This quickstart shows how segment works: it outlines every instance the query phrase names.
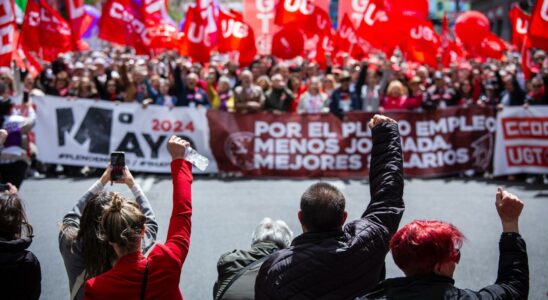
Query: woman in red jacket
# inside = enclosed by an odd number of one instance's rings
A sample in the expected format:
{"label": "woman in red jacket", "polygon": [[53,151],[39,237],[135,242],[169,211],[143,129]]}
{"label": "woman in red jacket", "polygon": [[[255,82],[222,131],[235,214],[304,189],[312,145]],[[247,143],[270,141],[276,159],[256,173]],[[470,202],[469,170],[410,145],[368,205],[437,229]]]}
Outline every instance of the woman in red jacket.
{"label": "woman in red jacket", "polygon": [[112,246],[116,253],[118,258],[112,269],[86,282],[84,299],[183,299],[179,288],[179,284],[182,267],[189,250],[191,225],[191,185],[192,181],[191,164],[184,160],[185,152],[188,142],[174,136],[168,141],[168,150],[172,157],[171,170],[173,182],[173,209],[165,244],[156,244],[148,255],[144,256],[141,251],[141,242],[144,232],[145,217],[134,202],[128,201],[119,195],[115,196],[111,203],[106,209],[102,217],[103,238]]}
{"label": "woman in red jacket", "polygon": [[392,80],[388,86],[387,91],[387,96],[382,99],[381,103],[382,111],[399,110],[412,110],[420,107],[419,99],[407,97],[407,92],[403,84],[398,80]]}

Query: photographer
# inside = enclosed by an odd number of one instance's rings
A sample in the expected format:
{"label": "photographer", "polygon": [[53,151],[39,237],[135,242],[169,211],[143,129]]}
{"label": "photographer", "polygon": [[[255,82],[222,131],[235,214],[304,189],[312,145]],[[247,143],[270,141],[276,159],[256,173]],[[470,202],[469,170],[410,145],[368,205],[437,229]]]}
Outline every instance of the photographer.
{"label": "photographer", "polygon": [[[112,167],[109,166],[98,181],[85,193],[71,210],[64,216],[59,236],[59,249],[62,255],[69,281],[70,299],[83,299],[83,285],[86,280],[110,270],[116,258],[116,254],[110,245],[99,238],[101,233],[100,220],[106,206],[111,204],[113,199],[119,197],[116,193],[103,191],[105,187],[111,180]],[[141,212],[146,218],[145,235],[142,241],[142,247],[143,253],[152,247],[156,239],[158,228],[154,213],[147,197],[136,183],[130,171],[125,166],[123,178],[118,183],[126,184],[133,194]]]}

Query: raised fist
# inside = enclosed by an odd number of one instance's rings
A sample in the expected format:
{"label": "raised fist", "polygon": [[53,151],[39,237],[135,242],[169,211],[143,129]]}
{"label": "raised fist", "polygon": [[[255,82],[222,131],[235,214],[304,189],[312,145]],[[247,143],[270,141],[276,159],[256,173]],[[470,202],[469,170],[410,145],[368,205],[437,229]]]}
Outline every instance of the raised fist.
{"label": "raised fist", "polygon": [[184,159],[185,157],[186,148],[190,145],[188,142],[174,135],[169,139],[167,146],[168,151],[172,157],[172,160],[179,159]]}
{"label": "raised fist", "polygon": [[517,232],[518,221],[525,203],[520,200],[514,195],[506,191],[499,187],[497,191],[496,198],[496,208],[502,223],[504,231]]}
{"label": "raised fist", "polygon": [[377,114],[373,116],[373,117],[368,124],[369,128],[371,128],[372,129],[380,124],[385,123],[397,123],[396,121],[386,116]]}

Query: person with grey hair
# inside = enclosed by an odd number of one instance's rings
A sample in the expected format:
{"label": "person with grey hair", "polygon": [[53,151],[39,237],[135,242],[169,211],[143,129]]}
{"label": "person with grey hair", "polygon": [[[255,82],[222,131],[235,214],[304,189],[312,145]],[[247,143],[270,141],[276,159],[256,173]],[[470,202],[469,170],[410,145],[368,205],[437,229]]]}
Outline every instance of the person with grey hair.
{"label": "person with grey hair", "polygon": [[235,88],[234,93],[234,103],[236,112],[245,113],[255,113],[260,111],[264,108],[265,102],[265,95],[260,87],[253,83],[253,75],[249,70],[244,70],[240,76],[241,84]]}
{"label": "person with grey hair", "polygon": [[270,218],[264,218],[256,228],[252,234],[252,241],[250,250],[235,250],[226,253],[221,256],[217,264],[218,274],[218,278],[213,287],[213,298],[216,300],[229,300],[233,299],[244,300],[248,299],[251,300],[255,299],[254,290],[255,278],[263,262],[273,253],[281,249],[289,247],[293,236],[293,233],[285,222],[280,220],[273,220]]}

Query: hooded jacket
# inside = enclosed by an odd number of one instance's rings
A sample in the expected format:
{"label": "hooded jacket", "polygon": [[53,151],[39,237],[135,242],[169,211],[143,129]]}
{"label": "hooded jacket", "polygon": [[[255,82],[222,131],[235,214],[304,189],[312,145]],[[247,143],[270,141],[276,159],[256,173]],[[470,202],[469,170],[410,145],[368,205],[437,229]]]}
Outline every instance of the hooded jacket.
{"label": "hooded jacket", "polygon": [[0,284],[1,298],[8,300],[16,300],[39,299],[41,291],[41,271],[40,264],[36,256],[31,252],[27,250],[33,241],[29,236],[21,239],[8,241],[0,238]]}
{"label": "hooded jacket", "polygon": [[255,300],[272,299],[315,299],[335,299],[339,300],[354,299],[373,289],[385,276],[384,260],[389,248],[389,241],[398,228],[404,209],[403,194],[403,167],[400,137],[397,124],[383,123],[373,129],[373,146],[371,154],[370,181],[371,201],[360,219],[351,222],[339,231],[305,233],[295,238],[290,247],[276,252],[265,261],[261,268],[255,284]]}

